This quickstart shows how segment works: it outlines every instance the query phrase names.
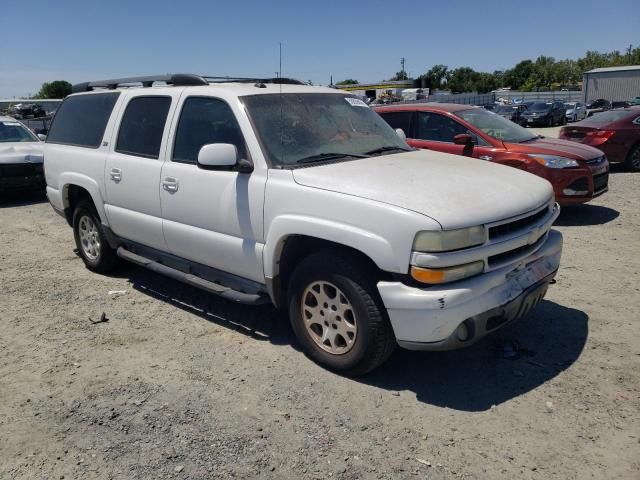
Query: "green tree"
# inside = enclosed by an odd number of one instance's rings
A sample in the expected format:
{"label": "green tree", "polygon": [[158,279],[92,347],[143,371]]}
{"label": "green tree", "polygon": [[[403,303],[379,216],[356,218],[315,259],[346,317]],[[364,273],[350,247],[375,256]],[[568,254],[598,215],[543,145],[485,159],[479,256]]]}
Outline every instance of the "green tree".
{"label": "green tree", "polygon": [[393,77],[388,80],[392,81],[395,81],[408,80],[408,76],[406,72],[407,71],[402,70],[398,72],[396,72],[396,73]]}
{"label": "green tree", "polygon": [[449,75],[449,71],[446,65],[439,64],[435,65],[424,74],[419,77],[419,79],[425,79],[426,87],[433,89],[440,89],[444,87],[447,81]]}
{"label": "green tree", "polygon": [[530,60],[525,60],[516,64],[514,68],[505,71],[503,77],[503,82],[502,86],[509,87],[515,90],[519,89],[529,78],[533,71],[533,62]]}
{"label": "green tree", "polygon": [[454,93],[471,92],[476,90],[476,86],[480,79],[480,74],[469,67],[461,67],[451,71],[447,84],[448,88]]}
{"label": "green tree", "polygon": [[55,80],[57,81],[43,83],[40,91],[36,94],[35,98],[42,99],[61,99],[65,97],[70,94],[72,90],[72,86],[69,82],[62,80]]}
{"label": "green tree", "polygon": [[352,79],[346,79],[336,83],[336,85],[354,85],[360,83],[356,80]]}

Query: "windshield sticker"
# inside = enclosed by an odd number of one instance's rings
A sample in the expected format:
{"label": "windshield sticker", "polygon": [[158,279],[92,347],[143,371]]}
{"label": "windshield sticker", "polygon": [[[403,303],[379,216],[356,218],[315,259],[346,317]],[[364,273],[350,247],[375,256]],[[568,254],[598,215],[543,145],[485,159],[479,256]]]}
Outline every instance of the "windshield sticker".
{"label": "windshield sticker", "polygon": [[367,107],[368,109],[368,105],[363,101],[359,99],[350,97],[345,97],[345,100],[352,106],[363,107]]}

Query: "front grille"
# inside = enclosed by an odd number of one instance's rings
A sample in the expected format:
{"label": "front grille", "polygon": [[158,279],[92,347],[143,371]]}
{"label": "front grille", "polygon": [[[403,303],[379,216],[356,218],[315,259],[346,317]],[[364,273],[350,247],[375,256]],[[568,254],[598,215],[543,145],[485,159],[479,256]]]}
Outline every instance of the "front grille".
{"label": "front grille", "polygon": [[42,164],[37,164],[25,163],[23,164],[6,164],[0,165],[0,176],[5,177],[25,177],[32,176],[43,173],[43,168]]}
{"label": "front grille", "polygon": [[536,223],[548,213],[548,208],[545,208],[529,216],[510,222],[492,227],[489,228],[489,239],[491,240],[527,228],[527,227]]}
{"label": "front grille", "polygon": [[605,173],[593,176],[594,188],[594,192],[596,193],[607,188],[608,184],[609,173],[605,171]]}
{"label": "front grille", "polygon": [[532,244],[526,245],[498,254],[492,256],[488,258],[489,267],[494,267],[498,265],[510,263],[511,261],[515,261],[516,259],[529,253],[536,249],[545,239],[545,235],[543,235]]}

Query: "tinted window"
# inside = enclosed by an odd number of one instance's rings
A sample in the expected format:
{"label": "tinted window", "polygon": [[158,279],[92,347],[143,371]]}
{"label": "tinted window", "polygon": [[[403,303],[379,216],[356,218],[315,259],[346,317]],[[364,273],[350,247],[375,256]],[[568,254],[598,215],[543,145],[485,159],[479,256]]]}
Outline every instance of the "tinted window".
{"label": "tinted window", "polygon": [[411,123],[412,112],[388,112],[386,113],[381,113],[382,118],[394,129],[399,128],[403,130],[408,137],[412,134],[410,129]]}
{"label": "tinted window", "polygon": [[196,163],[198,154],[203,145],[218,143],[229,143],[236,146],[240,157],[246,157],[243,137],[235,116],[228,105],[223,101],[213,98],[191,97],[186,100],[182,109],[175,139],[173,161]]}
{"label": "tinted window", "polygon": [[417,120],[417,138],[427,140],[453,143],[455,135],[463,133],[469,133],[465,127],[459,123],[443,115],[431,112],[419,112]]}
{"label": "tinted window", "polygon": [[52,143],[73,145],[93,148],[97,148],[101,143],[108,120],[119,95],[119,91],[106,93],[71,96],[66,99],[57,110],[48,135],[47,142]]}
{"label": "tinted window", "polygon": [[516,143],[529,141],[537,137],[529,132],[530,131],[513,122],[493,113],[480,108],[472,108],[456,112],[456,115],[491,137],[508,142]]}
{"label": "tinted window", "polygon": [[116,152],[151,158],[159,158],[160,146],[168,112],[171,102],[171,97],[137,97],[128,102],[120,127],[116,147]]}
{"label": "tinted window", "polygon": [[543,102],[536,102],[531,105],[528,109],[531,111],[537,112],[546,111],[550,109],[552,105],[551,103]]}
{"label": "tinted window", "polygon": [[597,113],[592,116],[587,118],[580,123],[583,125],[589,125],[604,124],[614,122],[623,119],[627,117],[631,118],[639,112],[636,110],[619,110],[617,111],[608,111]]}

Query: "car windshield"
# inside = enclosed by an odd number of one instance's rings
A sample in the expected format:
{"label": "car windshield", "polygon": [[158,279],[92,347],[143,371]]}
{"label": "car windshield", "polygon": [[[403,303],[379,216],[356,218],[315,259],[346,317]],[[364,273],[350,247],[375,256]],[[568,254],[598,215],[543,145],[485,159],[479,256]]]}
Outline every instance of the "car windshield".
{"label": "car windshield", "polygon": [[531,105],[528,109],[531,111],[536,112],[546,111],[550,109],[552,105],[551,103],[543,102],[536,102]]}
{"label": "car windshield", "polygon": [[587,118],[580,123],[584,125],[599,124],[604,124],[614,122],[623,119],[627,117],[632,117],[640,112],[640,110],[619,110],[615,111],[608,111],[597,113],[592,116]]}
{"label": "car windshield", "polygon": [[499,106],[501,107],[497,107],[494,111],[497,113],[511,113],[517,107],[511,106]]}
{"label": "car windshield", "polygon": [[499,115],[480,108],[473,108],[456,112],[456,115],[488,135],[496,139],[512,143],[518,143],[533,140],[537,137],[521,126]]}
{"label": "car windshield", "polygon": [[16,121],[10,121],[0,121],[0,143],[17,142],[35,142],[39,139],[34,135],[20,123]]}
{"label": "car windshield", "polygon": [[351,156],[355,158],[383,152],[406,151],[411,149],[384,120],[367,106],[363,101],[354,97],[335,94],[306,93],[268,94],[245,96],[243,100],[253,124],[255,130],[270,161],[273,166],[290,166],[311,161],[342,160]]}
{"label": "car windshield", "polygon": [[566,109],[574,109],[576,106],[576,104],[574,103],[565,103],[564,105]]}

